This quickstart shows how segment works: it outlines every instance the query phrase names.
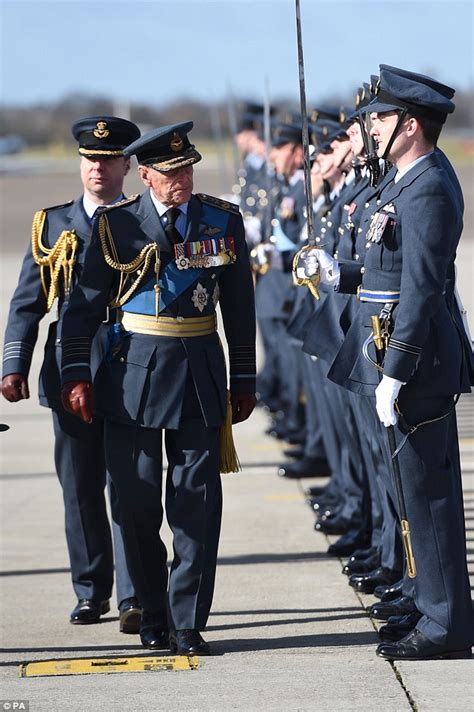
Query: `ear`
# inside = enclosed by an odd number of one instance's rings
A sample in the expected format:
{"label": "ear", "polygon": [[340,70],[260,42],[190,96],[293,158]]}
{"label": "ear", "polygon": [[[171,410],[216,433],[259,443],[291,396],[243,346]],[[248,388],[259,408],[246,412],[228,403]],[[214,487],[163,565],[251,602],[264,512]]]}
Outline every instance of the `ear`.
{"label": "ear", "polygon": [[420,124],[416,118],[414,117],[410,117],[407,122],[407,125],[406,132],[408,136],[413,136],[418,132],[422,132],[422,128]]}
{"label": "ear", "polygon": [[151,187],[151,182],[149,176],[149,169],[145,166],[139,165],[138,168],[139,175],[142,181],[147,187]]}
{"label": "ear", "polygon": [[124,176],[125,176],[129,173],[131,165],[130,159],[126,159],[124,165]]}

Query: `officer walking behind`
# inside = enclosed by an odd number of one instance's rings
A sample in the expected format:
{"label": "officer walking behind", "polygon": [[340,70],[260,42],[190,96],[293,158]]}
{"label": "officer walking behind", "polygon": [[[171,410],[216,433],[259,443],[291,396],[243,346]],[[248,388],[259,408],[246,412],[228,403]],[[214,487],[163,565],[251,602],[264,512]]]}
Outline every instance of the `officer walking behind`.
{"label": "officer walking behind", "polygon": [[[82,277],[71,297],[63,328],[63,403],[86,422],[92,421],[94,394],[90,369],[90,345],[108,303],[119,307],[112,348],[101,367],[96,383],[98,411],[106,418],[105,441],[107,467],[118,494],[121,527],[128,566],[143,612],[141,640],[146,648],[169,648],[177,654],[210,654],[209,646],[200,635],[206,624],[212,602],[222,506],[220,472],[235,469],[235,463],[225,461],[230,425],[249,418],[255,404],[255,319],[253,285],[241,215],[237,206],[204,194],[193,195],[193,165],[202,158],[187,137],[194,123],[187,122],[152,130],[127,148],[126,156],[137,155],[140,176],[148,190],[122,206],[107,208],[96,222]],[[168,584],[167,553],[159,534],[162,521],[162,429],[167,453],[166,515],[173,534],[173,560]],[[224,354],[216,329],[216,307],[219,300],[229,350],[230,372],[230,400],[228,404]]]}
{"label": "officer walking behind", "polygon": [[[385,181],[373,200],[370,221],[366,226],[367,246],[363,269],[359,263],[338,264],[327,255],[315,253],[322,282],[340,270],[339,291],[355,292],[358,287],[359,309],[349,328],[343,344],[330,369],[329,378],[364,397],[369,397],[383,427],[394,427],[396,455],[388,444],[387,431],[380,429],[389,473],[394,471],[393,456],[398,460],[416,567],[412,565],[413,599],[408,608],[406,599],[393,602],[395,608],[410,615],[392,620],[383,632],[385,642],[377,648],[377,655],[390,660],[470,657],[472,642],[472,608],[467,566],[460,465],[454,402],[454,395],[470,391],[469,368],[472,352],[467,347],[454,295],[454,261],[462,227],[462,202],[451,165],[435,147],[446,116],[454,111],[453,90],[428,77],[381,64],[378,94],[368,108],[379,157],[390,160],[397,169],[392,180]],[[380,316],[386,333],[383,369],[380,384],[377,370],[367,358],[366,346],[371,337],[371,318]]]}
{"label": "officer walking behind", "polygon": [[[81,273],[94,215],[98,207],[121,200],[124,179],[130,169],[130,160],[123,155],[124,147],[139,137],[141,133],[135,124],[120,118],[104,116],[80,119],[72,126],[72,132],[79,145],[81,181],[84,189],[83,195],[74,201],[39,211],[34,216],[31,243],[24,259],[18,285],[11,302],[4,347],[2,392],[7,401],[16,402],[29,397],[28,377],[40,321],[58,299],[57,318],[50,326],[39,382],[39,404],[51,408],[55,438],[55,466],[63,490],[66,532],[73,586],[79,602],[70,615],[70,621],[75,624],[98,623],[100,616],[110,610],[109,599],[113,583],[113,551],[104,495],[106,476],[103,446],[103,422],[97,417],[92,426],[87,426],[62,409],[60,394],[60,368],[59,359],[63,316],[70,292]],[[137,632],[141,615],[126,567],[119,527],[114,527],[116,580],[121,632]],[[92,379],[102,356],[108,329],[104,324],[99,330],[92,349]],[[101,321],[107,317],[105,308],[101,315]]]}

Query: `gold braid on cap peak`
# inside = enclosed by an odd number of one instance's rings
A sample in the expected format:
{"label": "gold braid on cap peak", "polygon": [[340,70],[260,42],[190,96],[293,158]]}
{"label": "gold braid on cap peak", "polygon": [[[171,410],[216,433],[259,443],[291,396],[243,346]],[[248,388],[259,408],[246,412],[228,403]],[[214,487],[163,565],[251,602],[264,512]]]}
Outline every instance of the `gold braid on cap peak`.
{"label": "gold braid on cap peak", "polygon": [[[119,307],[126,303],[126,302],[140,286],[146,275],[153,258],[155,256],[155,271],[158,276],[160,265],[160,250],[158,245],[154,242],[146,244],[133,260],[128,263],[120,263],[119,258],[106,214],[102,213],[100,216],[98,224],[99,236],[101,246],[105,261],[108,266],[120,273],[120,280],[117,292],[109,304],[112,307]],[[127,288],[127,284],[131,274],[137,272],[141,267],[141,272],[137,276],[136,280]]]}
{"label": "gold braid on cap peak", "polygon": [[[42,236],[47,215],[47,211],[41,210],[35,213],[32,225],[32,253],[34,261],[40,266],[41,281],[44,294],[47,300],[47,311],[49,312],[59,292],[60,273],[63,272],[65,294],[69,294],[78,243],[78,238],[74,231],[63,230],[52,248],[47,248],[42,241]],[[47,270],[49,270],[49,288],[47,284]]]}
{"label": "gold braid on cap peak", "polygon": [[89,149],[81,146],[78,150],[79,154],[86,156],[117,156],[123,156],[123,149],[116,150],[94,149]]}

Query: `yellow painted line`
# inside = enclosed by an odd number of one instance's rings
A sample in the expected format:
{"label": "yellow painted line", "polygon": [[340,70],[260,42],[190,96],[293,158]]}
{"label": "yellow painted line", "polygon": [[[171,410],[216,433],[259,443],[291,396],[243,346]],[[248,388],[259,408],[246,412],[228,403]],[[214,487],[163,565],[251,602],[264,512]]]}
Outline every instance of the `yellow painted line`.
{"label": "yellow painted line", "polygon": [[19,677],[58,676],[103,673],[150,671],[175,670],[191,670],[199,668],[199,658],[195,656],[172,656],[115,658],[64,659],[25,663],[19,665]]}
{"label": "yellow painted line", "polygon": [[264,498],[265,501],[300,501],[304,498],[299,494],[274,494],[272,495],[265,495]]}

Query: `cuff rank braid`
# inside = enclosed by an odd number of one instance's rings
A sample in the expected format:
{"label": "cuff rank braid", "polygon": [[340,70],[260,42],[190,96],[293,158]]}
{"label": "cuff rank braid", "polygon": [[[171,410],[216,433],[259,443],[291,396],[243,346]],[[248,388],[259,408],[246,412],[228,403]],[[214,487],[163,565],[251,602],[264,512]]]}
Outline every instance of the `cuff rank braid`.
{"label": "cuff rank braid", "polygon": [[92,340],[88,337],[69,337],[63,340],[62,349],[62,370],[65,371],[70,369],[74,369],[78,371],[77,380],[91,380],[90,373],[91,346]]}
{"label": "cuff rank braid", "polygon": [[4,344],[3,359],[3,364],[12,359],[23,361],[29,365],[31,362],[33,351],[33,346],[25,341],[11,341]]}
{"label": "cuff rank braid", "polygon": [[256,356],[255,345],[251,344],[252,345],[242,345],[229,347],[230,375],[231,383],[236,380],[245,379],[254,379],[256,374]]}

